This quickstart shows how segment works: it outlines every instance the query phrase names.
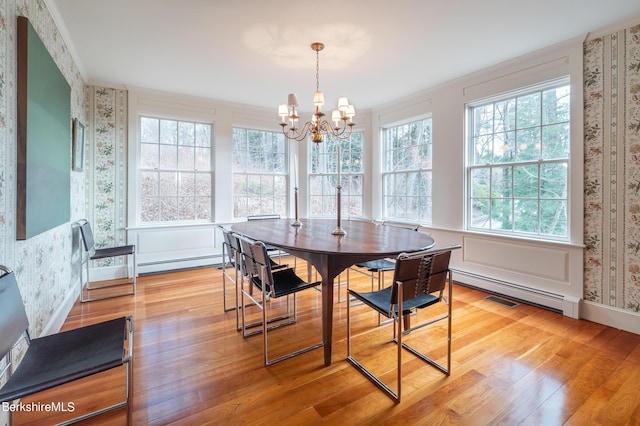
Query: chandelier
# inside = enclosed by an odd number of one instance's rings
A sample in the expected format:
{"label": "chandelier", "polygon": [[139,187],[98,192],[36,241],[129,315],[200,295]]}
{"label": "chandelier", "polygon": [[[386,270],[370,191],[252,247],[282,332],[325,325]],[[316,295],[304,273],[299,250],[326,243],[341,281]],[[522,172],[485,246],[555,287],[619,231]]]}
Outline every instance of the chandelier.
{"label": "chandelier", "polygon": [[355,115],[355,109],[353,105],[349,104],[347,97],[340,97],[338,100],[338,108],[332,111],[331,118],[331,122],[325,119],[325,114],[321,111],[324,104],[324,96],[323,92],[319,91],[319,51],[324,48],[324,44],[318,42],[311,44],[311,49],[316,52],[316,90],[314,94],[313,102],[315,110],[310,121],[305,122],[303,126],[298,128],[298,102],[296,94],[288,94],[288,104],[280,104],[278,108],[278,115],[282,118],[280,123],[284,135],[289,139],[300,141],[304,140],[310,133],[312,142],[321,143],[324,139],[324,134],[330,134],[340,139],[347,139],[350,135],[354,125],[353,118]]}

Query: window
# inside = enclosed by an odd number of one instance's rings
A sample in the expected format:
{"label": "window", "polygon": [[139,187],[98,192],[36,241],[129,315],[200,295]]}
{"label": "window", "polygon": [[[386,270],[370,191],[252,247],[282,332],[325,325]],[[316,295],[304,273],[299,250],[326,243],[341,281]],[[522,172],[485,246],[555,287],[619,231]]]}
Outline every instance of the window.
{"label": "window", "polygon": [[388,220],[407,221],[428,224],[432,223],[432,118],[426,118],[383,129],[383,169],[382,180],[383,212],[384,218]]}
{"label": "window", "polygon": [[468,229],[525,235],[540,238],[568,239],[568,171],[570,152],[570,88],[567,81],[471,105],[468,110],[470,122],[468,180]]}
{"label": "window", "polygon": [[309,181],[310,216],[336,216],[337,212],[336,201],[337,172],[338,168],[337,155],[338,146],[340,146],[341,162],[341,204],[342,210],[341,215],[345,217],[363,217],[363,132],[353,132],[349,139],[341,140],[332,136],[327,137],[323,143],[312,143],[311,150],[311,165]]}
{"label": "window", "polygon": [[250,215],[271,214],[279,214],[286,217],[287,209],[287,190],[286,175],[288,170],[287,163],[287,153],[284,135],[280,133],[234,128],[233,133],[233,177],[234,199],[234,218],[245,218]]}
{"label": "window", "polygon": [[145,223],[179,221],[211,221],[212,206],[212,125],[208,124],[149,117],[140,117],[140,139],[141,143],[140,174],[141,221]]}

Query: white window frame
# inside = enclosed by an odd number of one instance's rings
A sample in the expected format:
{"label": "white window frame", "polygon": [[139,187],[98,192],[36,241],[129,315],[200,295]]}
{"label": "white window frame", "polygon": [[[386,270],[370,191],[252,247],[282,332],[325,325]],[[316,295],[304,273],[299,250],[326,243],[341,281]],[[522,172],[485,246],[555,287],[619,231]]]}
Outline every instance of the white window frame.
{"label": "white window frame", "polygon": [[[499,95],[468,103],[466,109],[467,134],[466,138],[467,157],[465,166],[466,184],[465,223],[468,231],[499,235],[508,235],[546,241],[569,241],[571,236],[571,176],[572,146],[571,140],[573,109],[575,105],[572,99],[573,95],[569,77],[564,77],[506,92]],[[472,164],[474,160],[474,146],[473,112],[474,108],[518,98],[566,86],[570,89],[568,121],[564,122],[569,130],[567,137],[568,156],[556,158],[540,158],[517,161],[501,162],[491,162],[483,164]],[[488,196],[489,208],[492,209],[492,200],[505,201],[511,200],[511,213],[512,226],[511,230],[473,226],[473,191],[472,172],[485,168],[490,170],[502,168],[508,169],[515,167],[524,167],[537,168],[538,172],[537,196],[522,198],[512,193],[510,198],[500,199],[496,197]],[[540,202],[564,200],[564,206],[566,217],[566,234],[558,235],[541,232],[541,219],[539,214]],[[563,199],[558,198],[550,199],[541,196],[541,176],[539,172],[542,167],[559,165],[566,167],[566,193]],[[535,201],[538,207],[536,211],[537,223],[536,232],[515,229],[515,202],[520,200],[527,201]],[[545,126],[541,117],[539,125],[529,127],[540,130],[540,135]],[[519,149],[515,140],[513,150]],[[497,133],[494,128],[493,136]],[[541,115],[543,106],[541,101]],[[513,132],[520,130],[513,128]],[[484,197],[476,197],[480,199]]]}
{"label": "white window frame", "polygon": [[[215,193],[213,177],[214,173],[213,167],[215,154],[214,143],[214,124],[191,119],[165,116],[160,114],[146,113],[137,115],[137,145],[136,150],[138,154],[136,172],[136,191],[137,195],[136,216],[136,223],[143,226],[152,225],[166,225],[211,223],[213,219]],[[153,145],[143,140],[142,131],[142,119],[148,119],[173,122],[209,126],[210,130],[210,139],[208,147],[194,146],[194,148],[209,149],[209,165],[203,170],[198,168],[194,157],[194,168],[180,168],[178,150],[176,150],[176,167],[163,167],[159,164],[147,167],[143,167],[142,149],[143,145]],[[187,173],[196,175],[205,176],[204,180],[208,180],[210,191],[208,196],[197,197],[196,192],[191,196],[180,195],[181,190],[177,181],[176,202],[179,211],[179,204],[180,198],[193,198],[194,210],[196,209],[197,198],[208,198],[209,218],[192,218],[186,219],[178,217],[170,220],[162,220],[162,215],[156,220],[143,220],[144,211],[141,187],[144,183],[144,173],[175,173],[180,181],[180,173]],[[161,152],[162,146],[173,146],[173,144],[163,144],[158,135],[158,148]],[[160,206],[163,197],[158,193],[157,197]],[[181,146],[176,138],[176,147]],[[162,154],[159,152],[159,160],[162,161]],[[160,176],[157,182],[160,191]],[[193,155],[196,156],[196,150]]]}
{"label": "white window frame", "polygon": [[[413,117],[410,119],[395,123],[386,125],[381,127],[381,190],[382,216],[384,220],[419,224],[426,225],[431,225],[433,221],[433,137],[433,121],[430,114]],[[389,147],[389,133],[394,129],[412,125],[422,121],[426,121],[431,130],[427,143],[428,147],[429,157],[416,167],[399,170],[388,167],[389,163],[388,155],[394,150]],[[387,179],[395,179],[399,177],[406,177],[412,174],[422,174],[428,176],[426,185],[430,192],[426,195],[418,194],[396,194],[388,191]],[[393,215],[389,213],[387,208],[388,204],[386,200],[390,197],[400,198],[403,199],[405,204],[412,199],[417,199],[418,203],[427,206],[428,212],[426,215],[416,216],[406,214],[407,210],[403,216]]]}
{"label": "white window frame", "polygon": [[[289,176],[289,145],[283,134],[279,132],[267,130],[263,130],[241,126],[234,126],[232,132],[232,180],[234,189],[233,196],[233,212],[232,214],[234,219],[246,219],[246,217],[252,215],[279,214],[284,217],[287,216],[288,208],[287,200],[289,199],[289,186],[288,182]],[[237,169],[235,160],[237,155],[235,139],[237,131],[245,132],[245,143],[248,140],[246,132],[257,132],[265,135],[270,135],[271,138],[278,139],[283,148],[282,152],[276,154],[282,154],[282,167],[280,170],[276,169],[272,169],[263,164],[260,170]],[[249,200],[252,196],[246,191],[240,192],[238,186],[238,180],[245,180],[245,186],[250,179],[260,181],[260,189],[263,181],[272,180],[271,196],[265,196],[258,194],[260,208],[257,211],[249,210]],[[244,199],[246,204],[245,211],[249,214],[245,215],[236,215],[237,211],[237,203],[239,199]],[[281,180],[283,192],[280,199],[276,198],[277,194],[277,180]],[[246,145],[244,152],[249,153],[249,147]]]}
{"label": "white window frame", "polygon": [[[336,187],[338,182],[336,163],[329,160],[328,156],[337,154],[337,152],[326,152],[329,147],[333,150],[333,145],[339,144],[341,148],[341,216],[347,218],[351,217],[359,218],[364,216],[364,191],[365,186],[364,141],[365,136],[363,131],[353,131],[350,137],[356,134],[360,136],[362,146],[361,151],[362,158],[359,165],[360,171],[356,173],[351,165],[351,150],[345,147],[351,141],[341,140],[329,135],[323,143],[314,143],[308,140],[309,154],[309,162],[313,163],[316,155],[320,155],[324,161],[318,160],[323,165],[319,165],[320,171],[314,172],[313,164],[308,164],[309,173],[307,177],[308,187],[309,217],[335,217],[337,205]],[[360,194],[351,194],[349,182],[356,182],[360,180]],[[318,178],[322,180],[319,193],[312,193],[312,181]],[[323,214],[314,214],[314,203],[319,201]],[[360,204],[360,212],[350,211],[351,206]]]}

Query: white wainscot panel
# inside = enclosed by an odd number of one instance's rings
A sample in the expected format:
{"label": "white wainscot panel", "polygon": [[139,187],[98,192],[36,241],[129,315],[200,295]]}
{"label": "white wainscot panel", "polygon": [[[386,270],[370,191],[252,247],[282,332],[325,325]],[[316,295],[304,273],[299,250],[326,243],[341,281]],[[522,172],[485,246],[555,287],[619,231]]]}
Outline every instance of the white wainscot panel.
{"label": "white wainscot panel", "polygon": [[531,240],[479,235],[473,233],[434,229],[428,230],[439,246],[457,243],[463,246],[452,259],[452,268],[454,272],[454,280],[492,292],[548,307],[562,312],[566,315],[575,318],[580,317],[580,307],[583,291],[583,249],[575,245]]}
{"label": "white wainscot panel", "polygon": [[216,231],[214,225],[202,225],[198,226],[141,228],[129,230],[129,240],[136,245],[136,253],[139,273],[157,272],[171,270],[212,265],[220,262],[219,255],[220,249],[216,247]]}
{"label": "white wainscot panel", "polygon": [[545,247],[540,247],[518,243],[505,242],[466,236],[464,240],[463,261],[522,274],[543,279],[550,279],[562,283],[569,284],[569,273],[568,269],[569,251],[565,249],[557,249]]}

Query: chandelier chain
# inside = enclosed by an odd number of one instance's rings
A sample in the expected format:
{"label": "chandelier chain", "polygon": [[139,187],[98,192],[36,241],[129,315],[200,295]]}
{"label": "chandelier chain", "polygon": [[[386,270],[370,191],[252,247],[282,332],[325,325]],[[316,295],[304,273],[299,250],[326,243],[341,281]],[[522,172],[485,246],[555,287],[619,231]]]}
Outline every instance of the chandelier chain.
{"label": "chandelier chain", "polygon": [[316,50],[316,92],[319,92],[319,50]]}

